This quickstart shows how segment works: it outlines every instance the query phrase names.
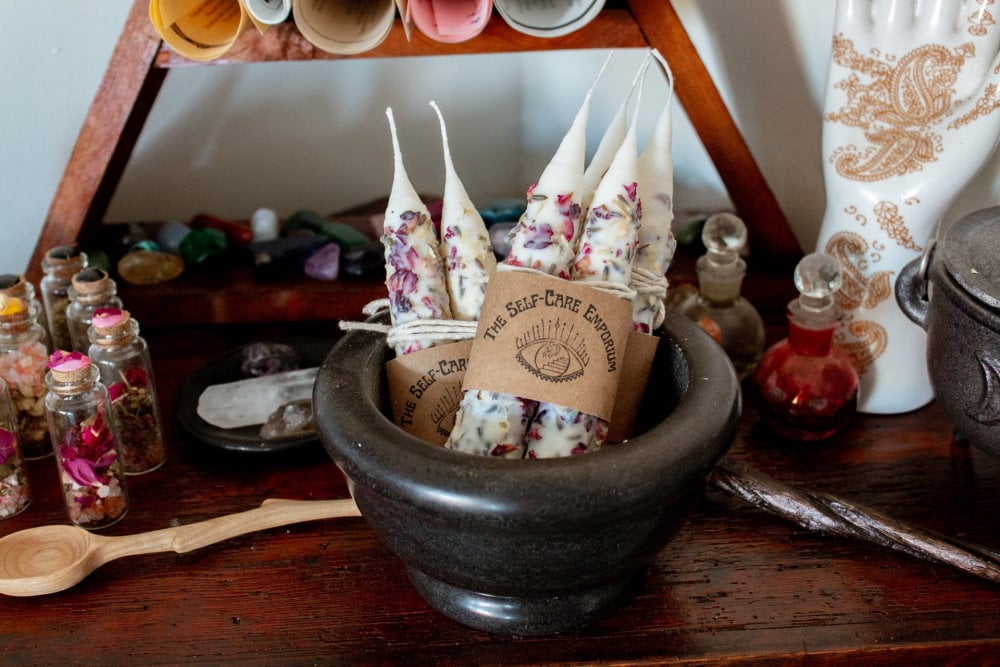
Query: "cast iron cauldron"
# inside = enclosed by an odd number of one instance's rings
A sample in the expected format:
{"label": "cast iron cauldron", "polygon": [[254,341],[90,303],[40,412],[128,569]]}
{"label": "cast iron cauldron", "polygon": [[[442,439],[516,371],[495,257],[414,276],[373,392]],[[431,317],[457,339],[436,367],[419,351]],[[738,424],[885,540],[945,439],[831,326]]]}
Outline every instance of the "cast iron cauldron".
{"label": "cast iron cauldron", "polygon": [[734,369],[720,348],[696,326],[676,314],[668,313],[640,417],[641,434],[627,442],[577,457],[533,461],[479,458],[430,445],[405,433],[386,418],[388,404],[382,370],[388,355],[384,334],[361,331],[349,332],[333,349],[319,371],[314,391],[314,412],[323,443],[348,480],[355,501],[375,532],[405,563],[411,581],[424,599],[446,616],[477,629],[516,635],[538,635],[562,632],[608,614],[625,599],[642,567],[676,534],[703,491],[708,474],[733,442],[742,405]]}
{"label": "cast iron cauldron", "polygon": [[960,435],[994,456],[1000,456],[1000,206],[975,212],[955,222],[939,243],[928,246],[923,256],[904,267],[896,283],[896,298],[904,313],[928,332],[926,358],[935,396]]}

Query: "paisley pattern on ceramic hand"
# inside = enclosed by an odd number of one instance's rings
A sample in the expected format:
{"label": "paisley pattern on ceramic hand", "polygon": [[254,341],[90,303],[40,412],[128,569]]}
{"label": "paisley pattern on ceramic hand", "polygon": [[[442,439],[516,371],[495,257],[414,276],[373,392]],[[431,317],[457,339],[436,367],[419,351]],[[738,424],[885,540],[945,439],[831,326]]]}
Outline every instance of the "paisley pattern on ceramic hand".
{"label": "paisley pattern on ceramic hand", "polygon": [[983,371],[984,383],[983,395],[976,404],[970,406],[966,411],[967,415],[978,422],[988,426],[1000,423],[1000,361],[984,352],[977,352],[976,357]]}
{"label": "paisley pattern on ceramic hand", "polygon": [[995,0],[976,0],[980,7],[977,11],[966,18],[969,24],[968,31],[971,35],[978,37],[986,36],[990,27],[994,26],[996,22],[992,15],[985,6],[994,4]]}
{"label": "paisley pattern on ceramic hand", "polygon": [[[856,318],[856,311],[860,308],[871,309],[892,296],[891,271],[878,271],[866,276],[870,263],[878,263],[881,259],[880,250],[885,249],[876,242],[870,244],[860,235],[854,232],[842,231],[831,237],[824,251],[839,260],[843,268],[843,284],[835,299],[843,314],[842,324],[836,335],[836,345],[847,354],[859,375],[863,375],[877,358],[883,354],[888,344],[888,333],[883,326],[875,322]],[[855,218],[867,220],[862,215],[856,214]]]}
{"label": "paisley pattern on ceramic hand", "polygon": [[[955,91],[954,87],[964,63],[975,54],[975,47],[970,42],[951,50],[939,45],[925,45],[911,51],[898,60],[888,53],[880,60],[875,49],[871,58],[857,52],[852,41],[842,34],[834,35],[832,57],[837,64],[849,70],[851,74],[833,86],[846,92],[847,104],[838,111],[826,114],[826,120],[862,129],[869,146],[861,148],[851,145],[837,147],[828,158],[841,176],[850,180],[874,182],[923,170],[923,164],[935,161],[942,150],[942,136],[931,129],[950,112]],[[870,83],[862,83],[860,75],[870,78]]]}

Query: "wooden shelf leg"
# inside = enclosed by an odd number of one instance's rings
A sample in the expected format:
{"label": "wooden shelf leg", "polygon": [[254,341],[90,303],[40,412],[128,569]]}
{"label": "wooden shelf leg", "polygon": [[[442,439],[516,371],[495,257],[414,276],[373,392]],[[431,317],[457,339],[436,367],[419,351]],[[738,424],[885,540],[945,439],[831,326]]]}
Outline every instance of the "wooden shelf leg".
{"label": "wooden shelf leg", "polygon": [[748,226],[753,259],[760,260],[758,267],[768,273],[790,273],[802,255],[802,250],[765,179],[671,3],[663,0],[626,0],[631,12],[650,46],[659,50],[668,60],[677,79],[675,89],[678,100],[682,104],[726,187],[737,212]]}

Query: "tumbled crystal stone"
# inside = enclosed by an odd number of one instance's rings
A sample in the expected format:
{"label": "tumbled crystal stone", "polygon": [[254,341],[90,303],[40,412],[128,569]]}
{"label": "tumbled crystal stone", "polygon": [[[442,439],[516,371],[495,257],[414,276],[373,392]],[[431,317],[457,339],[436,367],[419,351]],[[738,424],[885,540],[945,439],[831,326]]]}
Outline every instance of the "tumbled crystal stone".
{"label": "tumbled crystal stone", "polygon": [[245,345],[242,349],[241,354],[240,372],[243,377],[256,377],[275,374],[300,369],[300,354],[291,346],[283,343],[263,342],[256,342]]}
{"label": "tumbled crystal stone", "polygon": [[182,274],[184,269],[184,261],[180,256],[155,250],[137,250],[126,254],[120,259],[117,265],[118,275],[127,283],[139,286],[156,284],[173,280]]}
{"label": "tumbled crystal stone", "polygon": [[362,248],[346,253],[341,257],[340,268],[341,276],[348,279],[365,280],[373,279],[384,276],[385,267],[384,250],[382,242],[370,242]]}
{"label": "tumbled crystal stone", "polygon": [[329,243],[314,252],[307,260],[304,267],[304,271],[307,276],[320,280],[331,281],[336,280],[339,274],[339,264],[341,249],[339,245],[335,243]]}
{"label": "tumbled crystal stone", "polygon": [[180,245],[183,239],[191,232],[191,228],[186,224],[176,221],[167,221],[161,225],[157,233],[156,240],[161,250],[176,254],[180,253]]}
{"label": "tumbled crystal stone", "polygon": [[192,229],[180,242],[179,247],[180,254],[188,265],[195,266],[210,264],[213,259],[223,256],[227,249],[227,237],[222,231],[212,228]]}
{"label": "tumbled crystal stone", "polygon": [[254,278],[259,282],[270,282],[288,277],[297,277],[303,274],[306,261],[315,251],[329,242],[325,237],[312,234],[281,238],[270,241],[253,242],[250,247],[254,257]]}
{"label": "tumbled crystal stone", "polygon": [[260,437],[267,440],[274,440],[311,435],[316,433],[316,427],[314,422],[311,398],[283,404],[272,414],[261,428],[259,432]]}

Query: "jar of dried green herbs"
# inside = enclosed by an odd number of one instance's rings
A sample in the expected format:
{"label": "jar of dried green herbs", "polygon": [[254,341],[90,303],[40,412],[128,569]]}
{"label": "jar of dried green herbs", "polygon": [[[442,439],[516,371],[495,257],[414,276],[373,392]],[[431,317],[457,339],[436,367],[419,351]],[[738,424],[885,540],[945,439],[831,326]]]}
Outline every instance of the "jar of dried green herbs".
{"label": "jar of dried green herbs", "polygon": [[88,330],[95,312],[102,308],[122,308],[122,301],[117,295],[117,285],[104,270],[96,267],[85,269],[73,276],[71,285],[68,291],[70,302],[66,312],[66,318],[73,350],[88,353],[90,344]]}
{"label": "jar of dried green herbs", "polygon": [[72,344],[66,318],[66,311],[69,304],[68,290],[71,286],[73,276],[87,267],[88,259],[86,254],[73,246],[56,246],[48,251],[40,264],[45,274],[40,282],[40,288],[45,316],[49,329],[51,349],[71,349]]}
{"label": "jar of dried green herbs", "polygon": [[79,352],[57,350],[49,358],[46,382],[49,390],[46,399],[48,423],[59,471],[64,502],[70,523],[88,529],[100,529],[114,524],[127,513],[129,502],[115,428],[106,387],[101,383],[98,369],[87,356]]}
{"label": "jar of dried green herbs", "polygon": [[160,409],[152,372],[151,360],[147,343],[139,334],[139,324],[127,311],[116,308],[100,308],[95,313],[88,333],[91,343],[88,354],[99,369],[102,381],[108,389],[119,439],[125,473],[131,475],[149,472],[161,466],[165,459],[165,446]]}

